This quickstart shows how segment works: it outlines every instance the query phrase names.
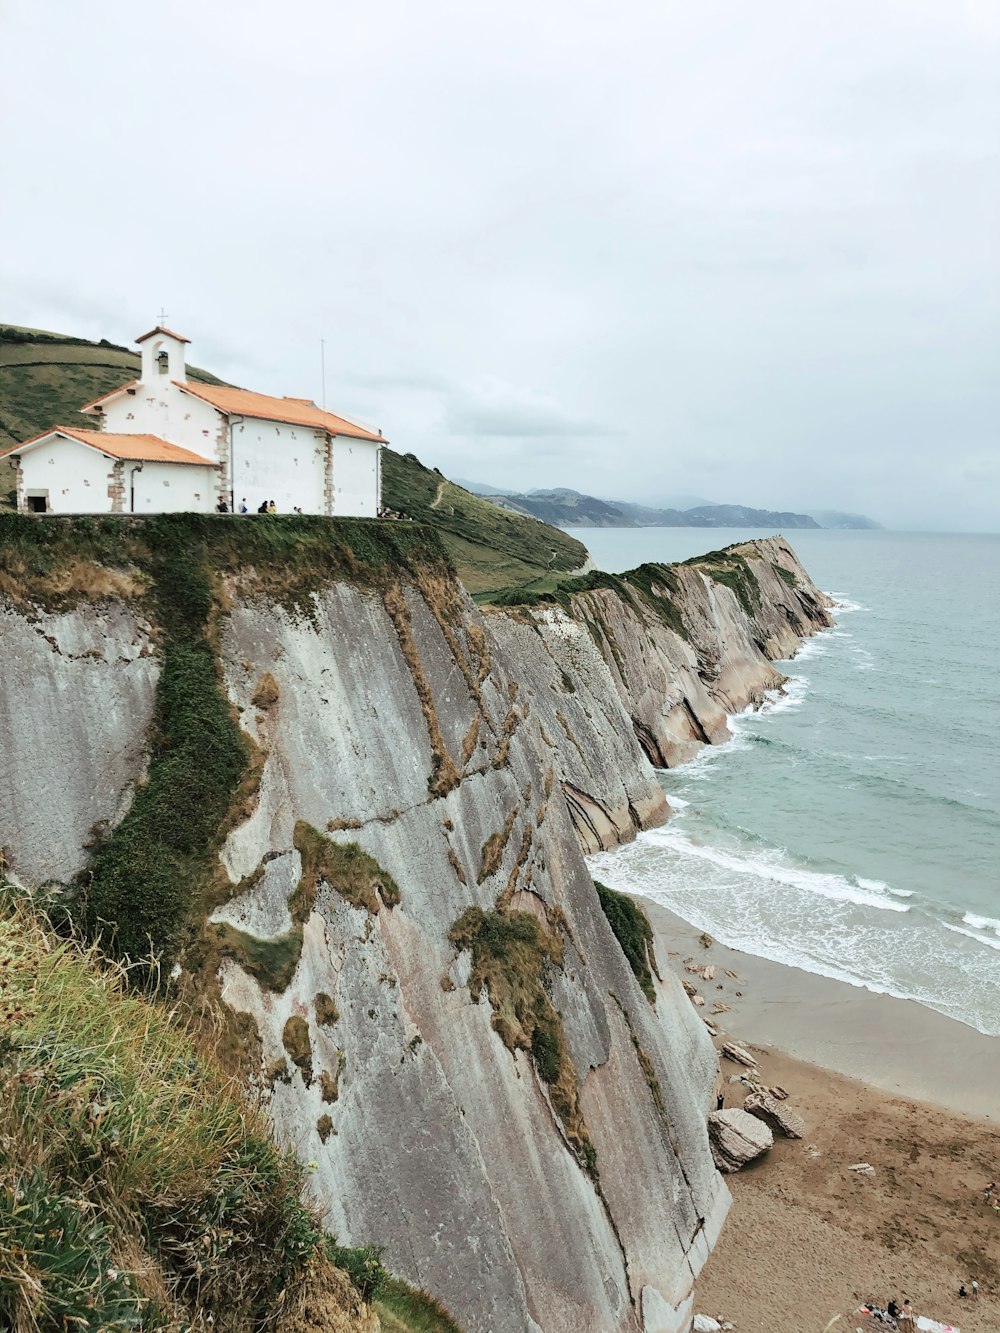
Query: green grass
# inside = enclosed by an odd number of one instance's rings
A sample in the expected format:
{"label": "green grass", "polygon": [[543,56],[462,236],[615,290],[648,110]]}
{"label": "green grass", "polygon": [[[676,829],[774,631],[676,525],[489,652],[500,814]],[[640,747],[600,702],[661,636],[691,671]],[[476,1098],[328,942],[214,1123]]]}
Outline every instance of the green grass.
{"label": "green grass", "polygon": [[585,575],[568,579],[546,579],[518,587],[506,588],[477,597],[477,601],[497,606],[524,607],[562,606],[569,614],[575,615],[574,600],[581,595],[596,590],[611,591],[636,608],[642,617],[651,610],[656,617],[682,638],[689,639],[689,634],[675,599],[680,585],[673,567],[661,564],[647,563],[617,576],[597,569]]}
{"label": "green grass", "polygon": [[371,914],[377,914],[382,903],[392,908],[401,901],[400,889],[394,879],[366,852],[356,843],[337,842],[322,834],[306,822],[299,820],[295,826],[292,842],[301,855],[302,878],[290,905],[295,916],[296,899],[303,895],[311,905],[320,881],[326,883],[355,907],[364,908]]}
{"label": "green grass", "polygon": [[273,1328],[288,1292],[324,1259],[326,1239],[300,1198],[302,1167],[274,1147],[265,1123],[245,1107],[236,1089],[191,1042],[172,1013],[128,992],[124,970],[108,967],[94,946],[84,951],[47,933],[8,886],[0,889],[0,1195],[0,1326],[21,1333],[177,1328],[195,1315],[212,1316],[216,1332]]}
{"label": "green grass", "polygon": [[740,605],[747,616],[752,620],[761,604],[761,594],[758,581],[747,558],[733,548],[729,547],[689,559],[683,562],[687,566],[697,567],[718,583],[729,588],[735,594]]}
{"label": "green grass", "polygon": [[220,829],[249,766],[249,749],[227,699],[209,632],[214,607],[213,584],[205,551],[189,546],[189,524],[156,524],[158,540],[150,548],[147,565],[157,620],[164,632],[163,661],[157,687],[146,782],[137,787],[129,813],[96,852],[78,881],[77,916],[91,936],[104,935],[106,948],[116,956],[134,961],[153,955],[168,969],[183,942],[183,934],[197,904],[199,887],[212,877]]}
{"label": "green grass", "polygon": [[560,530],[525,516],[510,513],[448,481],[438,471],[424,467],[412,454],[401,455],[387,448],[383,452],[383,496],[385,505],[437,528],[464,583],[472,594],[481,594],[580,568],[588,556],[584,545]]}
{"label": "green grass", "polygon": [[460,1328],[441,1305],[427,1291],[415,1289],[395,1278],[387,1277],[380,1288],[373,1304],[382,1324],[382,1333],[462,1333]]}
{"label": "green grass", "polygon": [[595,887],[602,909],[615,936],[646,998],[655,1005],[656,994],[652,976],[657,972],[654,951],[654,933],[644,913],[631,898],[595,881]]}
{"label": "green grass", "polygon": [[776,575],[790,588],[794,590],[798,589],[799,585],[799,581],[793,572],[778,564],[772,562],[771,566]]}

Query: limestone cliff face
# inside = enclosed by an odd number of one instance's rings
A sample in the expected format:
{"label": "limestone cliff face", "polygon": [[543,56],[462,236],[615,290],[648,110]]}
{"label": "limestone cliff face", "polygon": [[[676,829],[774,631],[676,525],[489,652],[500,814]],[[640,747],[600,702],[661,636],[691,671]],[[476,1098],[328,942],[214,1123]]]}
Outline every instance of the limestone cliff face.
{"label": "limestone cliff face", "polygon": [[[690,759],[704,746],[728,739],[727,717],[762,701],[767,691],[780,688],[785,678],[772,662],[794,656],[802,639],[832,625],[826,597],[816,587],[783,537],[775,537],[746,543],[701,561],[667,567],[650,566],[573,597],[569,607],[493,613],[488,622],[507,659],[518,664],[519,677],[532,681],[544,741],[552,748],[573,823],[585,851],[606,850],[667,818],[666,804],[648,766],[670,767]],[[633,735],[650,763],[643,763]]]}
{"label": "limestone cliff face", "polygon": [[[827,623],[821,598],[784,544],[774,540],[748,554],[757,592],[727,586],[696,566],[671,574],[671,627],[659,614],[655,579],[647,596],[593,588],[564,609],[481,615],[458,587],[430,577],[390,579],[375,589],[332,581],[296,610],[231,582],[216,635],[226,691],[261,760],[259,780],[217,852],[226,893],[206,929],[217,942],[222,1002],[253,1022],[247,1078],[259,1087],[279,1135],[312,1167],[315,1196],[342,1243],[384,1243],[389,1266],[437,1295],[471,1333],[686,1330],[694,1280],[724,1219],[729,1196],[712,1163],[705,1126],[717,1060],[703,1025],[671,973],[655,981],[655,1006],[643,994],[603,914],[580,849],[615,844],[667,815],[648,757],[674,762],[724,733],[726,715],[781,681],[767,657],[791,654],[798,637]],[[118,821],[143,770],[158,667],[145,623],[120,602],[55,614],[4,610],[0,641],[6,676],[0,720],[0,844],[13,874],[26,885],[71,877],[87,865],[91,826]]]}

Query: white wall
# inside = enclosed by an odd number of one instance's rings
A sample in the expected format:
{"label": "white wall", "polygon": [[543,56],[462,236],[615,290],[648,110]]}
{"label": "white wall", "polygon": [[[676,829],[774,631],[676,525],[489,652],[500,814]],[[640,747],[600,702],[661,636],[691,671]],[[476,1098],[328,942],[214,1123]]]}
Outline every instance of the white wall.
{"label": "white wall", "polygon": [[152,384],[137,384],[134,394],[126,393],[105,405],[104,430],[116,433],[150,433],[191,450],[215,461],[217,439],[223,418],[212,406],[178,389],[166,376],[154,377]]}
{"label": "white wall", "polygon": [[378,460],[379,445],[349,437],[335,436],[333,443],[334,516],[378,517]]}
{"label": "white wall", "polygon": [[161,374],[158,357],[161,352],[167,352],[167,368],[163,378],[182,381],[186,379],[184,343],[166,334],[145,339],[141,346],[141,379],[145,382],[150,383]]}
{"label": "white wall", "polygon": [[[280,513],[289,513],[297,505],[310,514],[326,513],[323,433],[307,427],[237,416],[232,430],[233,498],[237,512],[244,495],[251,513],[264,501],[274,501]],[[175,387],[164,376],[108,403],[105,410],[105,430],[115,433],[150,433],[216,460],[216,443],[225,418],[217,410]],[[336,435],[333,446],[334,515],[378,517],[378,444]]]}
{"label": "white wall", "polygon": [[250,512],[255,512],[263,501],[274,501],[279,513],[289,513],[298,505],[305,513],[324,514],[325,446],[323,434],[311,428],[248,418],[237,422],[232,429],[233,446],[234,508],[238,511],[244,496]]}
{"label": "white wall", "polygon": [[23,455],[21,461],[24,493],[48,491],[47,508],[52,513],[106,512],[111,511],[111,501],[108,495],[109,476],[115,461],[77,442],[60,438],[48,444],[42,444]]}
{"label": "white wall", "polygon": [[[193,465],[144,462],[141,470],[134,473],[135,500],[134,513],[214,512],[217,502],[217,475],[215,469]],[[124,503],[127,510],[130,502],[131,468],[135,465],[126,459],[124,466],[125,497]]]}

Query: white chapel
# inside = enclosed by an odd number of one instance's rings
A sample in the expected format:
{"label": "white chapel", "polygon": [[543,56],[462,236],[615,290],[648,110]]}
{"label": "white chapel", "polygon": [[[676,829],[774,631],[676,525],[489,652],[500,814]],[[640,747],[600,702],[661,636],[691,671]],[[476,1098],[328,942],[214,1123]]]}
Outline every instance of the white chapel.
{"label": "white chapel", "polygon": [[24,511],[63,513],[125,512],[145,514],[186,511],[256,512],[273,501],[278,512],[377,518],[381,505],[381,434],[329,412],[307,399],[271,396],[237,388],[192,381],[186,378],[185,351],[188,339],[160,325],[136,340],[141,352],[140,378],[83,406],[80,411],[93,419],[92,429],[58,425],[0,455],[16,470],[17,506]]}

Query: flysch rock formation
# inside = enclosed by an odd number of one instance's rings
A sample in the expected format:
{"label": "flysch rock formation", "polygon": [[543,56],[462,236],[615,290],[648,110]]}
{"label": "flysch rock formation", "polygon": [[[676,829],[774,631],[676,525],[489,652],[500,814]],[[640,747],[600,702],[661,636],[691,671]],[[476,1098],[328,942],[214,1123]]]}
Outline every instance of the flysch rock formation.
{"label": "flysch rock formation", "polygon": [[720,1171],[728,1173],[737,1171],[770,1149],[774,1141],[772,1129],[760,1119],[744,1110],[733,1108],[712,1112],[708,1118],[708,1128],[714,1159]]}
{"label": "flysch rock formation", "polygon": [[767,1124],[771,1130],[790,1138],[799,1139],[804,1137],[806,1130],[805,1123],[801,1116],[784,1101],[773,1097],[764,1092],[752,1092],[744,1100],[743,1109]]}
{"label": "flysch rock formation", "polygon": [[[302,932],[293,972],[270,982],[233,954],[220,964],[221,999],[256,1028],[245,1075],[261,1092],[280,1138],[311,1166],[315,1198],[342,1244],[383,1243],[389,1267],[438,1295],[470,1333],[594,1329],[676,1333],[690,1326],[694,1280],[723,1222],[730,1197],[713,1163],[706,1126],[718,1060],[704,1026],[673,975],[657,982],[655,1007],[643,996],[600,908],[581,850],[613,845],[665,817],[666,807],[646,755],[675,762],[724,732],[725,716],[781,682],[767,655],[791,655],[799,636],[828,624],[822,598],[781,539],[752,544],[760,592],[752,616],[734,591],[695,567],[682,569],[674,596],[686,632],[676,633],[640,602],[599,588],[574,601],[571,615],[551,609],[482,616],[460,588],[411,579],[375,591],[340,580],[317,591],[307,612],[229,587],[219,628],[221,668],[233,706],[263,760],[257,791],[220,852],[232,893],[212,920],[267,947]],[[106,602],[59,614],[6,608],[0,619],[5,685],[0,722],[0,841],[9,870],[25,885],[70,878],[86,866],[93,827],[115,825],[141,775],[158,671],[147,626],[122,603]],[[541,975],[571,1074],[570,1089],[542,1075],[538,1048],[505,1036],[486,984],[471,994],[472,953],[448,937],[471,906],[492,918],[529,913],[555,945]],[[303,827],[314,837],[361,848],[400,891],[360,906],[319,877],[302,917]],[[32,785],[37,770],[65,804],[50,809]]]}

